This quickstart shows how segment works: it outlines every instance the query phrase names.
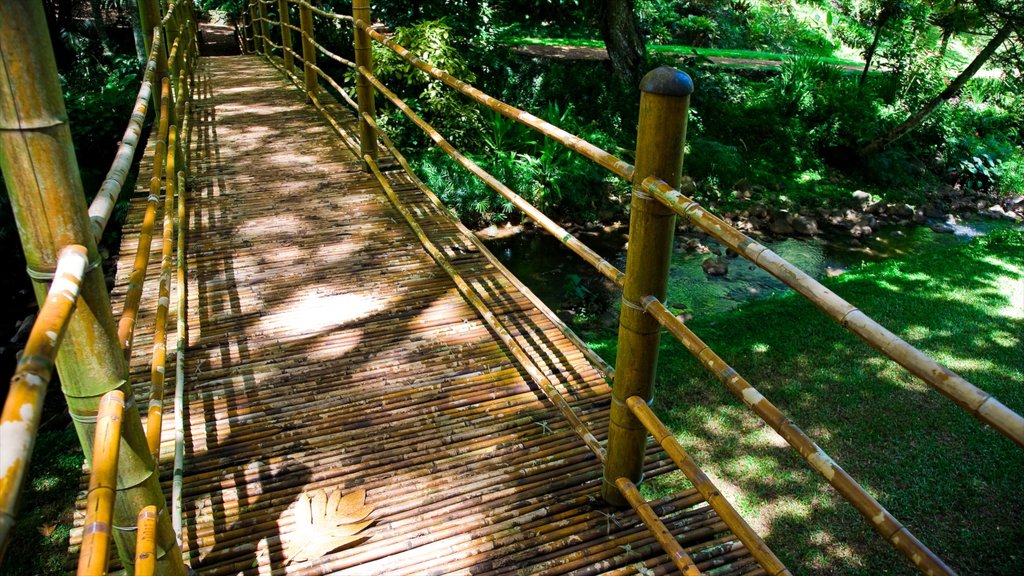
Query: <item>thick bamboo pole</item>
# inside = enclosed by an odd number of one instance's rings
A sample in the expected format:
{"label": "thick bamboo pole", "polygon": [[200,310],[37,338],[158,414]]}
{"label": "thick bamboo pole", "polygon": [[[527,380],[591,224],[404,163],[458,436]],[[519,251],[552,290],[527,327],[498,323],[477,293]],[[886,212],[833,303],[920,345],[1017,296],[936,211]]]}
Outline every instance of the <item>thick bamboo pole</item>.
{"label": "thick bamboo pole", "polygon": [[420,59],[405,48],[370,28],[368,21],[356,20],[355,24],[358,29],[364,31],[376,41],[389,48],[402,58],[417,68],[486,107],[532,129],[561,144],[600,165],[629,182],[633,182],[634,167],[600,148],[566,131],[527,112],[504,103],[425,61]]}
{"label": "thick bamboo pole", "polygon": [[260,33],[259,19],[257,15],[257,9],[255,4],[259,0],[250,0],[249,5],[249,19],[251,27],[254,46],[253,47],[254,53],[259,54],[264,52],[261,31]]}
{"label": "thick bamboo pole", "polygon": [[269,58],[272,54],[272,49],[269,43],[270,35],[268,13],[266,3],[264,0],[255,0],[260,21],[261,36],[262,40],[263,54]]}
{"label": "thick bamboo pole", "polygon": [[135,576],[154,576],[156,569],[156,547],[157,513],[155,506],[146,506],[139,512],[138,521],[135,569]]}
{"label": "thick bamboo pole", "polygon": [[290,76],[293,72],[294,66],[292,48],[292,41],[288,0],[278,0],[279,14],[279,19],[281,27],[281,39],[283,63],[286,71]]}
{"label": "thick bamboo pole", "polygon": [[616,486],[630,504],[683,576],[698,576],[702,573],[697,568],[690,556],[685,552],[678,542],[643,497],[634,483],[625,478],[620,478],[615,481]]}
{"label": "thick bamboo pole", "polygon": [[666,65],[648,73],[641,82],[641,96],[635,171],[630,218],[630,235],[619,327],[618,348],[609,431],[608,452],[602,496],[611,504],[624,507],[627,503],[613,483],[622,476],[635,483],[640,483],[647,431],[625,405],[625,400],[634,395],[650,400],[655,374],[661,328],[655,319],[644,312],[640,300],[651,293],[663,298],[666,290],[675,220],[675,214],[648,195],[639,185],[645,177],[654,174],[676,184],[680,183],[690,94],[693,89],[692,80],[685,74]]}
{"label": "thick bamboo pole", "polygon": [[817,306],[836,322],[896,362],[965,409],[978,420],[992,427],[1019,445],[1024,447],[1024,417],[1012,411],[990,394],[980,389],[897,336],[802,271],[767,248],[746,236],[677,190],[678,186],[672,186],[655,178],[647,178],[642,187],[660,202],[706,231],[713,237],[792,288]]}
{"label": "thick bamboo pole", "polygon": [[[366,120],[362,118],[363,114],[376,118],[374,98],[374,92],[367,78],[363,74],[358,74],[356,79],[357,97],[359,108],[359,126],[360,158],[368,156],[375,161],[377,157],[377,146],[375,132]],[[353,30],[354,36],[355,62],[358,68],[367,70],[371,75],[373,71],[371,42],[365,28],[356,26]],[[354,21],[370,22],[370,0],[353,0],[352,8]]]}
{"label": "thick bamboo pole", "polygon": [[152,34],[160,24],[162,18],[159,7],[158,0],[137,0],[137,4],[139,13],[140,24],[143,34],[147,53],[151,52],[154,43],[159,44],[162,42],[159,38],[155,38]]}
{"label": "thick bamboo pole", "polygon": [[643,397],[633,396],[626,399],[626,406],[651,433],[656,440],[728,527],[743,543],[766,572],[772,576],[776,576],[790,573],[781,562],[717,489],[706,475],[685,451],[672,434],[657,418]]}
{"label": "thick bamboo pole", "polygon": [[874,529],[902,554],[913,562],[918,569],[927,574],[950,574],[951,570],[929,548],[919,541],[886,509],[878,502],[854,479],[772,403],[722,359],[682,322],[675,317],[660,301],[652,297],[643,299],[645,309],[676,337],[698,361],[773,429],[827,481],[871,523]]}
{"label": "thick bamboo pole", "polygon": [[167,151],[166,140],[170,125],[169,121],[169,80],[165,77],[162,82],[161,97],[161,110],[155,154],[153,160],[153,175],[150,180],[150,194],[148,198],[138,245],[121,316],[119,320],[117,333],[125,358],[130,358],[137,318],[150,256],[153,228],[160,196],[164,162]]}
{"label": "thick bamboo pole", "polygon": [[112,530],[112,522],[116,491],[116,482],[122,419],[125,406],[124,393],[120,390],[114,390],[104,395],[100,402],[86,505],[86,515],[77,573],[81,576],[101,576],[106,574]]}
{"label": "thick bamboo pole", "polygon": [[[116,388],[130,398],[126,363],[119,349],[114,322],[87,213],[84,195],[73,150],[60,86],[41,3],[36,0],[11,0],[0,3],[0,170],[4,174],[29,270],[41,305],[44,301],[57,256],[63,247],[75,243],[85,247],[91,263],[82,281],[80,295],[58,355],[57,366],[67,403],[87,460],[92,458],[96,414],[101,396]],[[125,527],[133,525],[140,506],[162,501],[158,480],[154,474],[137,408],[133,406],[124,412],[118,484],[123,490],[115,507],[115,523]],[[160,540],[172,574],[181,574],[184,568],[168,522],[166,532],[172,538]],[[114,538],[123,561],[129,565],[134,557],[134,539],[115,529]]]}
{"label": "thick bamboo pole", "polygon": [[302,43],[304,82],[305,80],[305,89],[309,102],[318,97],[319,89],[318,81],[316,72],[312,67],[316,65],[316,51],[313,45],[314,37],[312,13],[308,4],[300,4],[299,8]]}
{"label": "thick bamboo pole", "polygon": [[176,164],[177,136],[177,127],[170,126],[168,136],[168,146],[166,163],[168,176],[166,180],[166,187],[163,217],[162,246],[157,308],[154,328],[152,358],[150,376],[150,397],[148,406],[147,429],[147,438],[149,449],[154,460],[158,465],[162,430],[164,389],[166,368],[167,320],[169,306],[172,260],[174,244],[174,203],[177,189]]}
{"label": "thick bamboo pole", "polygon": [[157,41],[149,53],[149,58],[143,80],[138,93],[133,111],[111,167],[93,201],[89,207],[89,214],[94,238],[99,241],[112,213],[134,161],[137,146],[141,136],[153,92],[153,82],[156,76],[157,66],[157,52],[160,48],[160,30],[158,26],[153,33]]}
{"label": "thick bamboo pole", "polygon": [[388,182],[381,173],[374,159],[366,154],[364,160],[378,180],[393,205],[402,215],[425,249],[457,286],[459,292],[473,307],[480,316],[505,345],[511,353],[586,445],[600,460],[604,460],[605,452],[599,441],[575,413],[562,394],[490,310],[472,287],[466,282],[444,254],[433,243],[419,225],[413,215],[401,202]]}
{"label": "thick bamboo pole", "polygon": [[79,287],[88,265],[88,257],[85,247],[71,244],[60,253],[54,280],[49,289],[45,302],[40,310],[10,383],[10,387],[0,418],[0,427],[3,431],[3,438],[0,442],[0,560],[2,560],[8,537],[15,523],[18,499],[26,476],[39,424],[48,385],[52,377],[54,360],[79,294]]}

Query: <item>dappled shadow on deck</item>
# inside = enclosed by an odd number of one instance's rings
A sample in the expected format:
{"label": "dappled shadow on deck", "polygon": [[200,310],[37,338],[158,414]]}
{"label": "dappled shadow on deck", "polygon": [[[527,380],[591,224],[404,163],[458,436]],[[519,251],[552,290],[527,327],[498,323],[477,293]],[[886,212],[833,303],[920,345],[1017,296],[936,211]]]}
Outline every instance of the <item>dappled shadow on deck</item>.
{"label": "dappled shadow on deck", "polygon": [[[421,247],[377,184],[331,130],[275,70],[256,57],[204,58],[196,100],[189,247],[191,286],[186,408],[185,549],[200,574],[327,573],[378,574],[471,573],[631,573],[671,565],[631,512],[607,510],[599,500],[600,464]],[[393,186],[432,238],[551,378],[600,439],[607,424],[608,386],[572,340],[503,275],[468,236],[402,173],[389,173]],[[291,541],[294,522],[290,508],[299,492],[332,487],[367,490],[367,501],[377,507],[363,541],[318,560],[288,565],[283,551]],[[692,490],[655,503],[681,541],[709,565],[732,564],[736,575],[757,569],[744,550]],[[666,474],[672,468],[655,454],[649,460],[648,477]]]}

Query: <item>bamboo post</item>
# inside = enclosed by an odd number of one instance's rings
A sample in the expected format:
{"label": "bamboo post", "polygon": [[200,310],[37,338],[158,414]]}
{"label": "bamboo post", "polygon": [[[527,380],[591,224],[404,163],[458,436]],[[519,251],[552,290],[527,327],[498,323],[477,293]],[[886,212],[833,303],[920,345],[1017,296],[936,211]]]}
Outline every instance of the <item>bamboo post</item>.
{"label": "bamboo post", "polygon": [[622,476],[636,484],[641,481],[647,430],[628,408],[625,401],[633,395],[650,401],[656,368],[661,325],[643,310],[642,299],[651,294],[663,300],[666,288],[676,214],[641,189],[640,184],[650,174],[678,186],[680,182],[689,100],[693,88],[691,79],[680,71],[664,66],[648,73],[640,83],[641,97],[627,258],[618,337],[619,342],[613,393],[602,495],[610,504],[625,507],[628,503],[614,484]]}
{"label": "bamboo post", "polygon": [[[375,118],[374,92],[369,81],[363,74],[359,73],[356,80],[357,88],[357,98],[360,118],[359,123],[360,147],[361,157],[369,156],[376,161],[377,155],[376,136],[374,130],[366,120],[362,118],[363,113]],[[373,74],[371,41],[365,30],[358,26],[353,26],[356,69],[363,68]],[[369,0],[353,0],[353,21],[361,21],[370,24],[370,7]]]}
{"label": "bamboo post", "polygon": [[159,5],[157,0],[137,0],[137,4],[139,13],[140,25],[143,32],[144,41],[147,55],[152,50],[152,35],[154,28],[160,24],[161,16]]}
{"label": "bamboo post", "polygon": [[313,44],[314,35],[313,26],[312,12],[308,4],[303,3],[299,5],[300,21],[300,26],[302,30],[302,46],[305,89],[307,94],[307,100],[311,101],[318,96],[319,87],[317,74],[315,69],[316,61],[316,50]]}
{"label": "bamboo post", "polygon": [[[95,422],[101,396],[113,390],[122,390],[127,398],[132,398],[127,365],[118,344],[113,316],[88,215],[42,4],[39,0],[7,0],[0,3],[0,84],[0,169],[4,176],[37,300],[43,305],[60,249],[71,243],[85,246],[90,262],[82,281],[80,296],[58,353],[57,368],[65,397],[87,460],[92,461]],[[114,537],[123,563],[130,566],[134,559],[134,537],[127,530],[134,526],[139,508],[151,504],[163,507],[164,499],[147,446],[137,407],[132,403],[124,412],[117,484],[120,488],[114,516]],[[184,574],[184,565],[169,522],[161,522],[160,547],[164,552],[165,573]]]}
{"label": "bamboo post", "polygon": [[85,520],[77,573],[81,576],[101,576],[106,575],[112,529],[111,524],[115,500],[121,425],[125,402],[122,390],[113,390],[103,396],[100,405],[95,434],[94,449],[87,496]]}
{"label": "bamboo post", "polygon": [[290,26],[289,7],[289,0],[278,0],[279,12],[279,20],[281,23],[281,33],[282,55],[285,69],[288,74],[292,76],[294,68],[292,50],[292,39]]}
{"label": "bamboo post", "polygon": [[255,0],[257,4],[258,14],[260,18],[260,25],[262,40],[263,54],[269,58],[272,54],[272,48],[269,41],[270,37],[269,21],[266,4],[263,0]]}
{"label": "bamboo post", "polygon": [[259,0],[250,0],[249,7],[249,20],[251,25],[253,44],[253,52],[256,54],[263,52],[263,45],[262,38],[258,24],[258,18],[255,3]]}
{"label": "bamboo post", "polygon": [[151,576],[155,574],[156,562],[156,537],[157,517],[156,506],[147,506],[140,511],[138,519],[135,572],[135,576]]}

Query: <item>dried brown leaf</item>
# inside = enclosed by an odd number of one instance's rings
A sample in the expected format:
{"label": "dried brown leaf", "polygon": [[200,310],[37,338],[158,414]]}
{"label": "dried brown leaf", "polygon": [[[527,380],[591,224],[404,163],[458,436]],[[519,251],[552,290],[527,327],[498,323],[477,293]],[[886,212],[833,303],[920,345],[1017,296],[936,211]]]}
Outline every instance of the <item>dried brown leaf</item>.
{"label": "dried brown leaf", "polygon": [[365,490],[360,489],[343,496],[338,488],[332,488],[328,491],[318,489],[310,495],[304,492],[299,495],[293,509],[294,525],[286,552],[288,563],[301,560],[315,560],[345,545],[361,538],[360,532],[372,523],[372,519],[366,519],[373,510],[373,506],[365,503]]}

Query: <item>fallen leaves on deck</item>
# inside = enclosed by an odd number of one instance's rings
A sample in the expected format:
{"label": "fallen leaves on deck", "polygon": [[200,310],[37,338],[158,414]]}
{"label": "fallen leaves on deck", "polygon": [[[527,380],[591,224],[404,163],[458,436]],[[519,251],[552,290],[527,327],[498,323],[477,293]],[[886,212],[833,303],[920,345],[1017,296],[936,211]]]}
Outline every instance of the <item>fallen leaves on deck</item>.
{"label": "fallen leaves on deck", "polygon": [[295,523],[289,538],[289,544],[286,551],[287,563],[303,560],[315,560],[347,544],[362,538],[360,532],[372,523],[373,519],[367,519],[374,506],[365,503],[365,490],[360,489],[343,496],[340,489],[334,488],[327,491],[321,490],[314,491],[311,496],[304,492],[299,495],[293,509]]}

